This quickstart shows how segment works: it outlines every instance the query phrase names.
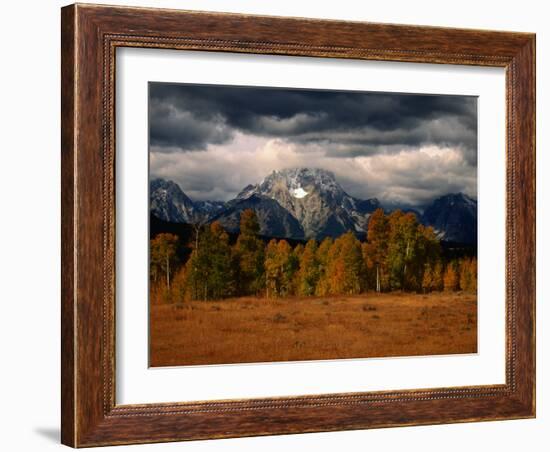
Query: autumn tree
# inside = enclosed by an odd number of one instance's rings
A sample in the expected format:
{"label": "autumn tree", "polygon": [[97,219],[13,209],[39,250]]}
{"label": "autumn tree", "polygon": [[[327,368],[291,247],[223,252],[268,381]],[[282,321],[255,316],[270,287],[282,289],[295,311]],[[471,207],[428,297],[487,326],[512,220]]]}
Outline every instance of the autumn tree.
{"label": "autumn tree", "polygon": [[437,260],[434,266],[433,265],[432,278],[432,290],[435,291],[442,291],[444,287],[443,274],[443,266],[440,260]]}
{"label": "autumn tree", "polygon": [[359,241],[352,232],[347,232],[335,240],[330,250],[329,255],[328,269],[330,293],[335,295],[342,294],[359,294],[365,287],[365,269],[362,252],[361,245]]}
{"label": "autumn tree", "polygon": [[330,281],[329,266],[331,259],[331,250],[334,242],[332,238],[327,237],[319,244],[316,255],[316,259],[318,263],[319,272],[317,284],[315,290],[315,295],[324,296],[328,294],[330,290]]}
{"label": "autumn tree", "polygon": [[168,233],[161,233],[150,241],[150,270],[151,278],[154,282],[158,282],[162,274],[165,279],[167,289],[170,289],[170,281],[178,261],[177,251],[178,243],[178,238],[176,235]]}
{"label": "autumn tree", "polygon": [[433,227],[419,224],[418,229],[417,258],[422,261],[434,264],[440,259],[441,253],[441,246]]}
{"label": "autumn tree", "polygon": [[377,292],[381,292],[383,286],[382,282],[385,278],[386,260],[388,245],[389,226],[388,221],[383,209],[379,208],[370,216],[367,229],[367,235],[368,241],[363,248],[363,254],[367,268],[371,270],[370,274],[374,276],[374,287]]}
{"label": "autumn tree", "polygon": [[[441,274],[441,268],[438,264],[441,251],[439,241],[432,227],[426,227],[420,224],[416,227],[418,233],[415,244],[415,254],[414,264],[411,269],[417,282],[421,281],[421,285],[424,292],[436,290],[440,286]],[[416,287],[409,287],[414,289]]]}
{"label": "autumn tree", "polygon": [[344,287],[344,293],[357,294],[366,289],[365,268],[360,241],[357,238],[351,231],[342,236],[343,242],[340,254],[345,264],[346,272],[346,277]]}
{"label": "autumn tree", "polygon": [[292,294],[300,294],[300,288],[299,290],[300,282],[300,262],[305,249],[304,244],[298,243],[294,248],[292,252],[291,261],[292,259],[291,265],[293,269],[292,286]]}
{"label": "autumn tree", "polygon": [[388,242],[388,247],[386,259],[386,264],[388,268],[391,288],[403,290],[412,289],[419,283],[415,277],[418,273],[416,266],[419,264],[417,253],[418,227],[418,223],[415,215],[411,213],[406,214],[397,209],[388,216],[389,227]]}
{"label": "autumn tree", "polygon": [[275,239],[271,239],[268,244],[265,251],[265,258],[264,267],[266,282],[266,294],[267,298],[273,297],[277,297],[279,292],[280,270],[278,251],[278,241]]}
{"label": "autumn tree", "polygon": [[251,209],[246,209],[241,213],[240,222],[240,233],[233,250],[235,259],[238,263],[238,270],[239,292],[246,295],[257,294],[265,287],[264,274],[264,244],[258,237],[260,226],[255,212]]}
{"label": "autumn tree", "polygon": [[438,260],[434,262],[430,261],[426,262],[423,276],[422,281],[422,288],[424,292],[440,291],[443,290],[443,268],[441,262]]}
{"label": "autumn tree", "polygon": [[431,292],[433,289],[433,268],[431,264],[426,262],[422,281],[422,288],[425,293],[427,292]]}
{"label": "autumn tree", "polygon": [[299,283],[298,288],[298,294],[306,296],[314,295],[320,274],[319,269],[319,263],[317,254],[318,250],[317,242],[311,238],[307,243],[299,259],[299,266],[298,279]]}
{"label": "autumn tree", "polygon": [[266,251],[265,267],[267,296],[278,297],[284,297],[292,294],[294,276],[298,266],[298,262],[293,254],[292,249],[286,240],[277,241],[273,239],[268,244]]}
{"label": "autumn tree", "polygon": [[[285,283],[287,295],[294,295],[298,293],[297,286],[298,274],[300,266],[300,257],[304,249],[303,245],[298,244],[293,251],[289,244],[291,252],[287,263],[286,272],[286,279]],[[288,244],[288,242],[284,241]]]}
{"label": "autumn tree", "polygon": [[377,209],[370,217],[368,227],[367,242],[362,246],[363,256],[367,269],[367,280],[378,292],[388,289],[415,290],[431,290],[433,273],[435,269],[435,264],[440,255],[440,244],[432,227],[426,227],[419,223],[414,213],[407,213],[397,210],[386,216],[382,209]]}
{"label": "autumn tree", "polygon": [[477,289],[477,262],[475,258],[470,259],[464,258],[460,263],[460,286],[461,290],[469,292],[475,292]]}
{"label": "autumn tree", "polygon": [[303,244],[302,243],[298,243],[294,248],[293,253],[298,260],[299,261],[303,252],[304,252],[305,248]]}
{"label": "autumn tree", "polygon": [[231,257],[231,251],[228,235],[218,221],[205,228],[200,234],[197,246],[193,251],[185,267],[186,281],[188,291],[191,299],[202,300],[221,299],[233,295],[235,291],[235,280]]}
{"label": "autumn tree", "polygon": [[454,261],[452,261],[447,264],[443,278],[444,288],[447,291],[455,291],[459,289],[459,276],[457,267],[457,263]]}

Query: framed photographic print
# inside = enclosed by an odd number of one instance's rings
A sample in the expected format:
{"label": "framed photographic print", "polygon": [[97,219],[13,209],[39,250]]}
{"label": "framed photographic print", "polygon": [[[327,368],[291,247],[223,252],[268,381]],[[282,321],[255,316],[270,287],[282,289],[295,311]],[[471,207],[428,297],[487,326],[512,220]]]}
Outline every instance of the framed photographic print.
{"label": "framed photographic print", "polygon": [[533,34],[85,5],[62,8],[62,443],[76,447],[522,418],[535,416],[535,38]]}
{"label": "framed photographic print", "polygon": [[457,96],[156,83],[149,84],[150,320],[150,366],[166,366],[477,353],[477,98],[470,96]]}

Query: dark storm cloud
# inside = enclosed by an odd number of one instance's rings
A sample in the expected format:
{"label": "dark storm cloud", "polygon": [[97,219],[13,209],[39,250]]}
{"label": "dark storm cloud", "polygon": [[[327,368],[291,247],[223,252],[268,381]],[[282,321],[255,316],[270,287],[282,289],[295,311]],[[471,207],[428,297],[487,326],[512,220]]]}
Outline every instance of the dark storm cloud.
{"label": "dark storm cloud", "polygon": [[236,131],[256,136],[281,138],[290,143],[322,145],[329,157],[349,157],[397,152],[424,145],[452,146],[461,149],[468,163],[476,165],[477,129],[477,98],[464,96],[420,95],[284,89],[227,87],[207,85],[185,85],[150,83],[150,143],[162,152],[205,150],[209,144],[230,143]]}
{"label": "dark storm cloud", "polygon": [[175,106],[152,99],[149,107],[150,113],[150,139],[151,145],[158,146],[168,149],[175,148],[204,150],[207,144],[221,144],[231,139],[233,134],[231,129],[224,124],[223,118],[216,117],[209,121],[204,121],[197,118],[191,112],[178,109]]}

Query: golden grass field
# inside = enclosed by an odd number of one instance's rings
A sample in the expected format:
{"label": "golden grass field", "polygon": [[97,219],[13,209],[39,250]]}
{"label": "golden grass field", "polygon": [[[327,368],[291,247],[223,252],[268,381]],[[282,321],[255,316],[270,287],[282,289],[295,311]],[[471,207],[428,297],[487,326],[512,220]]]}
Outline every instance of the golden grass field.
{"label": "golden grass field", "polygon": [[150,366],[164,366],[310,360],[471,353],[477,352],[477,295],[458,293],[434,293],[425,295],[402,293],[379,294],[368,293],[353,296],[296,298],[272,300],[250,297],[207,302],[186,302],[180,305],[151,305],[150,323]]}

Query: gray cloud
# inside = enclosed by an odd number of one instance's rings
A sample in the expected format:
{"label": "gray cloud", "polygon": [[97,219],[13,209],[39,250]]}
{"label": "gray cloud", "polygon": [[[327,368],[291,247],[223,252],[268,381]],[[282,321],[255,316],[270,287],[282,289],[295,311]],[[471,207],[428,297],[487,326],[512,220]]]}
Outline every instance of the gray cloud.
{"label": "gray cloud", "polygon": [[151,143],[159,145],[167,144],[182,151],[203,150],[210,144],[220,144],[232,140],[232,129],[254,135],[282,138],[290,142],[303,143],[321,142],[329,145],[339,145],[344,155],[347,151],[343,147],[348,146],[356,156],[363,146],[365,154],[371,154],[378,151],[385,152],[388,146],[410,147],[429,144],[448,145],[457,145],[469,150],[473,162],[477,140],[477,102],[475,97],[463,96],[426,95],[261,88],[151,83],[150,88]]}
{"label": "gray cloud", "polygon": [[232,129],[227,126],[222,117],[215,117],[210,121],[205,121],[198,118],[191,112],[179,109],[172,105],[151,98],[149,109],[150,113],[150,144],[157,147],[160,151],[170,152],[175,150],[192,148],[199,150],[204,150],[208,144],[220,144],[229,141],[233,135]]}
{"label": "gray cloud", "polygon": [[150,132],[151,176],[175,180],[190,197],[196,199],[227,200],[233,198],[246,184],[258,182],[273,170],[297,166],[319,167],[333,171],[339,181],[349,193],[360,198],[377,197],[389,203],[404,203],[419,206],[442,194],[461,191],[476,196],[477,178],[477,101],[476,97],[302,90],[151,83],[149,108]]}

